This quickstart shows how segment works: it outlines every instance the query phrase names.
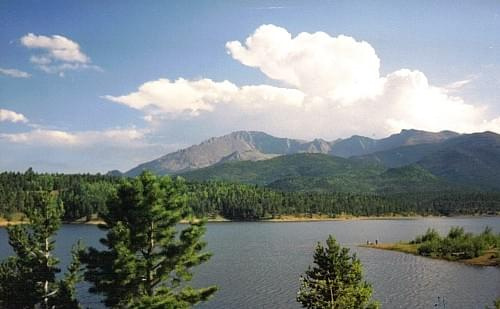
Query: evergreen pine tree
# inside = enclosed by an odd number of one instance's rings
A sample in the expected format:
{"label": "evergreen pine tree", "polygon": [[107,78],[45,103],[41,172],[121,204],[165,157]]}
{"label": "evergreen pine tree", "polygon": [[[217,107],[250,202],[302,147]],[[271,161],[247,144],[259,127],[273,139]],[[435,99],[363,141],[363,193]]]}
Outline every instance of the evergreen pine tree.
{"label": "evergreen pine tree", "polygon": [[104,295],[104,304],[111,307],[144,308],[183,308],[207,299],[216,291],[215,287],[194,289],[182,283],[190,280],[192,276],[190,269],[209,259],[210,254],[202,251],[206,244],[201,239],[205,231],[204,222],[190,222],[189,226],[178,232],[177,227],[181,220],[190,218],[190,210],[187,206],[186,184],[180,179],[174,180],[168,177],[159,178],[147,172],[132,180],[125,180],[119,187],[116,194],[108,203],[108,213],[102,215],[105,224],[99,227],[108,233],[100,242],[107,248],[102,250],[91,248],[82,255],[82,262],[86,265],[85,280],[93,283],[90,292]]}
{"label": "evergreen pine tree", "polygon": [[376,308],[379,306],[375,303],[369,303],[372,292],[371,286],[362,279],[362,265],[354,253],[351,257],[348,248],[341,248],[337,243],[335,239],[330,235],[326,241],[327,247],[318,242],[314,255],[314,266],[309,268],[300,279],[300,289],[297,295],[297,300],[304,308],[340,308],[345,309]]}
{"label": "evergreen pine tree", "polygon": [[74,295],[74,286],[78,280],[79,264],[77,259],[73,261],[68,272],[63,280],[56,279],[56,275],[61,270],[56,266],[60,261],[53,255],[54,243],[53,237],[61,225],[61,217],[63,213],[63,206],[56,193],[42,192],[32,193],[33,203],[27,212],[29,223],[12,226],[8,226],[9,242],[15,254],[0,264],[0,308],[79,308]]}

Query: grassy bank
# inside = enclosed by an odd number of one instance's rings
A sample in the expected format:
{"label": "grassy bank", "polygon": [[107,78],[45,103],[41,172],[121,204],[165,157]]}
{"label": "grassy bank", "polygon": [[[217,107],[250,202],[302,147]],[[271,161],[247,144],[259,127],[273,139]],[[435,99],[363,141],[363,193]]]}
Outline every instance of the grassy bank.
{"label": "grassy bank", "polygon": [[402,252],[426,257],[451,261],[457,261],[472,265],[483,266],[500,266],[500,234],[494,234],[491,228],[487,228],[481,233],[477,235],[470,233],[465,233],[463,228],[453,226],[446,237],[441,237],[435,230],[430,229],[423,235],[416,237],[414,241],[408,242],[373,244],[361,245],[361,247],[389,250]]}
{"label": "grassy bank", "polygon": [[[102,224],[105,222],[104,221],[98,218],[94,218],[90,220],[88,220],[82,219],[70,221],[63,221],[63,224],[78,224],[95,225]],[[5,227],[10,225],[23,224],[28,223],[28,221],[24,219],[20,220],[21,219],[9,220],[8,220],[2,217],[0,217],[0,227]],[[218,217],[208,219],[207,221],[210,222],[228,222],[232,221],[219,216],[216,216]],[[188,223],[188,221],[186,220],[181,220],[181,223]],[[194,220],[197,221],[197,219]]]}
{"label": "grassy bank", "polygon": [[[491,249],[486,251],[481,255],[477,257],[469,259],[464,259],[450,258],[446,256],[434,256],[430,255],[425,257],[431,258],[449,261],[461,262],[466,264],[478,266],[500,266],[500,250],[496,249]],[[360,247],[379,249],[386,250],[396,251],[420,256],[422,256],[418,254],[418,246],[420,245],[405,243],[382,243],[375,245],[376,244],[366,245],[360,245]]]}
{"label": "grassy bank", "polygon": [[5,227],[5,226],[18,224],[27,223],[25,214],[18,212],[15,213],[11,214],[8,218],[2,217],[0,215],[0,227]]}
{"label": "grassy bank", "polygon": [[[341,215],[333,217],[325,215],[313,214],[315,215],[283,215],[272,218],[271,217],[253,221],[256,222],[309,222],[332,221],[376,220],[414,220],[426,218],[477,218],[486,217],[483,215],[459,216],[454,216],[450,217],[440,216],[398,215],[374,216],[361,216]],[[8,220],[6,218],[0,217],[0,227],[6,227],[4,226],[27,223],[24,217],[20,217]],[[70,221],[65,221],[64,224],[85,224],[96,225],[104,222],[98,218],[93,218],[90,220],[81,219]],[[247,220],[235,220],[227,219],[221,216],[214,217],[207,218],[207,222],[234,222],[249,221]],[[189,223],[185,220],[180,223]]]}
{"label": "grassy bank", "polygon": [[272,218],[265,218],[258,221],[271,222],[300,222],[323,221],[334,221],[357,220],[410,220],[417,219],[425,217],[420,216],[403,216],[399,215],[377,216],[363,216],[341,215],[333,217],[325,215],[314,214],[312,215],[283,215]]}

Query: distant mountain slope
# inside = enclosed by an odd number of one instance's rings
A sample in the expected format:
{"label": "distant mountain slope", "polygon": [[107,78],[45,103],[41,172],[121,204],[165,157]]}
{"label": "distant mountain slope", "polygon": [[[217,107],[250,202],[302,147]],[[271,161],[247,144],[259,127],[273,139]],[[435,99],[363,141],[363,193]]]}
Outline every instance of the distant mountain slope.
{"label": "distant mountain slope", "polygon": [[430,144],[424,144],[404,146],[398,147],[391,149],[357,157],[353,157],[355,159],[373,163],[381,164],[389,168],[393,168],[400,167],[408,165],[413,164],[424,158],[424,157],[433,153],[442,148],[442,144],[438,143],[432,143]]}
{"label": "distant mountain slope", "polygon": [[415,145],[398,147],[393,149],[358,157],[356,159],[372,163],[378,163],[388,167],[399,167],[411,164],[418,164],[435,175],[450,182],[470,187],[472,188],[477,187],[485,189],[500,189],[500,135],[492,132],[485,132],[481,133],[465,134],[447,140],[441,143]]}
{"label": "distant mountain slope", "polygon": [[181,174],[190,181],[203,181],[212,180],[264,185],[274,189],[285,191],[333,191],[356,192],[387,192],[394,193],[414,191],[426,191],[448,190],[454,187],[419,166],[410,166],[397,169],[391,169],[387,170],[382,166],[352,159],[348,159],[321,154],[296,154],[277,157],[269,160],[254,162],[232,162],[209,167]]}
{"label": "distant mountain slope", "polygon": [[389,169],[377,177],[375,182],[378,192],[389,193],[423,192],[442,191],[448,191],[456,189],[461,189],[460,187],[439,177],[438,177],[427,170],[418,165],[408,165],[398,168],[393,168]]}
{"label": "distant mountain slope", "polygon": [[436,144],[455,137],[459,136],[459,134],[451,131],[444,131],[436,133],[411,129],[413,130],[402,130],[399,134],[394,134],[386,138],[377,140],[361,136],[353,136],[347,139],[339,141],[332,147],[330,154],[343,157],[359,156],[391,149],[393,149],[397,147],[424,144]]}
{"label": "distant mountain slope", "polygon": [[423,143],[437,143],[459,134],[447,131],[436,133],[414,130],[404,130],[400,133],[395,134],[383,139],[377,140],[365,137],[355,136],[330,142],[320,139],[309,141],[275,137],[262,132],[248,131],[239,131],[220,137],[215,137],[196,145],[171,153],[152,161],[140,165],[125,173],[126,176],[136,176],[146,169],[159,174],[171,174],[198,169],[229,161],[255,161],[268,159],[276,156],[300,153],[324,153],[347,158],[353,156],[361,155],[405,145],[411,145]]}
{"label": "distant mountain slope", "polygon": [[417,163],[435,175],[447,180],[464,185],[500,190],[500,135],[490,132],[484,132],[464,135],[446,142],[436,151],[422,158]]}
{"label": "distant mountain slope", "polygon": [[438,191],[446,191],[458,188],[433,175],[428,171],[417,165],[411,165],[406,167],[391,169],[376,175],[365,175],[361,177],[347,177],[343,175],[333,175],[326,177],[292,177],[280,179],[267,185],[270,188],[283,191],[337,191],[366,193],[370,192],[385,193],[427,192]]}
{"label": "distant mountain slope", "polygon": [[224,136],[211,138],[199,144],[171,153],[152,161],[140,165],[132,169],[125,174],[128,176],[136,176],[145,170],[149,170],[159,174],[170,174],[202,168],[226,161],[237,161],[250,160],[255,161],[267,159],[280,155],[297,153],[302,152],[329,152],[330,146],[327,142],[320,140],[309,142],[301,140],[274,137],[263,132],[247,131],[238,131]]}
{"label": "distant mountain slope", "polygon": [[300,154],[286,155],[267,160],[255,162],[250,161],[234,162],[230,162],[180,174],[188,180],[202,181],[209,180],[220,180],[232,182],[237,182],[253,184],[266,185],[278,180],[285,178],[302,177],[318,177],[341,176],[354,179],[365,177],[374,176],[384,171],[383,167],[376,165],[323,154],[317,154],[304,153]]}
{"label": "distant mountain slope", "polygon": [[245,132],[235,132],[225,136],[215,138],[211,138],[199,144],[171,153],[152,161],[140,165],[126,173],[127,176],[135,176],[139,174],[144,170],[149,170],[159,174],[168,174],[205,167],[218,163],[222,160],[230,160],[230,157],[236,158],[242,155],[246,158],[250,158],[254,160],[265,159],[270,158],[265,154],[271,154],[278,149],[282,151],[287,148],[287,145],[294,146],[300,143],[300,141],[289,141],[286,139],[276,139],[263,133],[257,132]]}

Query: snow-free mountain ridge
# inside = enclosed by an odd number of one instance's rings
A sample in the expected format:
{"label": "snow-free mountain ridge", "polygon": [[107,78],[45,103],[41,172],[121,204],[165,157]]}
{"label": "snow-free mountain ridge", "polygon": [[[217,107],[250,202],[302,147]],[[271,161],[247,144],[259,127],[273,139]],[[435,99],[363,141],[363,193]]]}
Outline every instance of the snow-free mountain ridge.
{"label": "snow-free mountain ridge", "polygon": [[199,169],[230,161],[256,161],[269,159],[277,156],[301,153],[321,153],[346,158],[365,155],[388,150],[403,146],[439,143],[451,138],[459,136],[459,134],[451,131],[444,131],[435,133],[417,130],[402,130],[401,132],[382,139],[375,139],[356,135],[349,138],[326,141],[322,139],[316,139],[309,141],[295,139],[275,137],[263,132],[255,131],[237,131],[224,136],[211,138],[201,143],[163,156],[157,159],[141,164],[125,173],[128,176],[136,176],[146,169],[160,175],[180,173]]}

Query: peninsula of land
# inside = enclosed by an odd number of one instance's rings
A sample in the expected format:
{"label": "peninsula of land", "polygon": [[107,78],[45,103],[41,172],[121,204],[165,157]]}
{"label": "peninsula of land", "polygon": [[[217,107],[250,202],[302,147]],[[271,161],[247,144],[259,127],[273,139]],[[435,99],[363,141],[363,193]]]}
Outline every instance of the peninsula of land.
{"label": "peninsula of land", "polygon": [[387,243],[369,243],[361,245],[359,247],[371,248],[395,251],[432,258],[465,263],[466,264],[480,266],[500,266],[500,234],[494,234],[491,228],[487,227],[481,234],[475,235],[471,233],[465,233],[464,229],[460,227],[453,227],[446,237],[442,237],[433,229],[428,229],[426,233],[409,242]]}

